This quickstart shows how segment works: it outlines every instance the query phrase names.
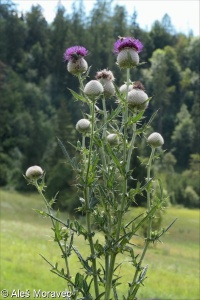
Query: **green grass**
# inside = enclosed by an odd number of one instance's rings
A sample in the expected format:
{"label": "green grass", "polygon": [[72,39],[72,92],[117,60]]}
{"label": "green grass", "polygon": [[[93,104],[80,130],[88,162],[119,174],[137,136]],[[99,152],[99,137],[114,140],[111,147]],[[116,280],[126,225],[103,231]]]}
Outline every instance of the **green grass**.
{"label": "green grass", "polygon": [[[0,289],[6,289],[10,291],[19,289],[22,291],[30,290],[31,294],[33,290],[52,291],[64,291],[66,287],[66,282],[49,271],[50,267],[41,257],[40,253],[54,264],[58,261],[62,266],[63,262],[59,251],[56,246],[52,241],[52,233],[50,229],[51,225],[50,220],[41,217],[32,209],[36,208],[39,209],[43,208],[43,203],[38,195],[24,195],[1,190],[1,238],[0,242],[1,258],[0,263],[1,267],[0,272]],[[181,299],[194,300],[200,299],[199,286],[199,211],[174,207],[167,209],[164,215],[164,225],[168,224],[177,218],[176,222],[166,235],[162,239],[163,243],[151,247],[146,256],[144,264],[148,264],[148,271],[145,286],[141,288],[137,298],[142,299],[150,299],[177,300]],[[118,270],[118,274],[123,277],[123,284],[119,286],[120,292],[120,300],[122,299],[122,295],[126,293],[127,282],[131,280],[134,270],[128,263],[128,257],[122,254],[120,258],[124,261],[124,266]],[[88,252],[87,243],[84,239],[79,237],[76,243],[77,248],[86,256]],[[75,274],[80,267],[74,254],[69,262]],[[136,254],[141,254],[142,239],[132,239],[132,243],[136,243],[140,245],[134,250]],[[139,213],[141,209],[137,208],[133,208],[128,217],[131,218]],[[63,221],[67,215],[62,214]],[[103,236],[98,235],[98,239],[101,240]]]}

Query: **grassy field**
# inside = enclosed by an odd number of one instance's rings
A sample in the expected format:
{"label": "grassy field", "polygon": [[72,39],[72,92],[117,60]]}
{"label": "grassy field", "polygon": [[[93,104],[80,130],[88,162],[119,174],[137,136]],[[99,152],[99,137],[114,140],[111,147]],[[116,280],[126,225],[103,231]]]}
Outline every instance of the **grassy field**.
{"label": "grassy field", "polygon": [[[43,255],[54,264],[58,261],[62,264],[59,251],[52,242],[50,226],[50,220],[41,217],[32,209],[36,208],[39,209],[43,208],[42,200],[36,195],[24,195],[0,190],[1,210],[0,270],[0,289],[7,289],[10,293],[14,290],[24,291],[29,290],[31,294],[30,299],[33,299],[32,291],[64,291],[66,287],[66,282],[50,272],[49,267],[39,254]],[[144,263],[149,265],[145,286],[141,288],[138,297],[139,299],[188,300],[200,300],[199,280],[199,211],[173,207],[166,210],[164,217],[164,224],[168,224],[176,218],[176,222],[164,238],[162,244],[158,244],[151,248],[148,252]],[[120,286],[121,298],[126,289],[127,283],[132,276],[134,270],[128,264],[128,258],[122,255],[121,258],[124,262],[124,268],[119,269],[119,275],[124,277],[124,283]],[[87,255],[87,244],[82,238],[78,238],[76,246]],[[76,256],[73,256],[70,263],[75,273],[79,267]],[[137,214],[139,209],[134,208],[129,217]],[[140,253],[140,248],[136,248],[135,253]],[[7,299],[17,298],[10,295]],[[100,241],[102,236],[98,236]],[[62,218],[64,221],[64,214]]]}

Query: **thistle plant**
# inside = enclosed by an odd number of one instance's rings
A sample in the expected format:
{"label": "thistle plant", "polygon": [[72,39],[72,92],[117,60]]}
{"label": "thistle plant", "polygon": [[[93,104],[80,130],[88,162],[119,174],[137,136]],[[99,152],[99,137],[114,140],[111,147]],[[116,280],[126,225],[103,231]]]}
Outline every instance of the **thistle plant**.
{"label": "thistle plant", "polygon": [[[38,212],[43,215],[48,216],[51,220],[55,243],[57,243],[64,261],[64,267],[60,267],[44,258],[52,268],[51,271],[66,281],[66,289],[71,291],[71,299],[102,299],[106,300],[117,299],[131,300],[136,299],[139,288],[144,284],[148,266],[144,264],[144,259],[150,244],[160,241],[160,237],[169,229],[172,224],[155,232],[152,231],[152,222],[157,211],[162,210],[164,201],[161,182],[159,196],[153,193],[153,184],[156,179],[153,169],[154,160],[159,156],[164,141],[162,136],[155,132],[147,137],[147,133],[155,114],[146,122],[144,115],[151,99],[146,93],[143,85],[139,80],[132,82],[130,76],[130,69],[139,66],[139,54],[142,50],[143,46],[141,42],[131,37],[121,37],[114,43],[114,51],[118,65],[127,76],[126,80],[119,89],[114,83],[114,76],[110,70],[106,69],[97,72],[95,79],[88,80],[89,75],[87,63],[84,58],[88,52],[83,46],[75,46],[67,49],[64,55],[65,61],[68,61],[67,70],[74,75],[80,88],[80,93],[70,90],[75,100],[84,102],[88,107],[87,112],[83,112],[83,118],[77,122],[76,129],[81,138],[74,147],[79,155],[73,158],[69,156],[61,140],[57,140],[65,156],[76,175],[77,194],[80,200],[80,205],[77,209],[85,218],[84,225],[77,220],[68,218],[66,222],[62,220],[53,211],[54,198],[49,202],[45,197],[45,180],[44,173],[41,168],[37,166],[29,168],[26,173],[26,177],[29,183],[34,185],[44,200],[47,210]],[[146,166],[147,175],[143,182],[137,181],[134,189],[132,184],[135,172],[131,167],[131,159],[134,154],[134,150],[143,137],[151,153]],[[119,298],[121,278],[118,274],[118,267],[123,268],[123,261],[120,261],[121,254],[128,256],[133,275],[127,283],[124,295]],[[137,200],[138,194],[146,198],[146,212],[128,220],[127,213],[135,209],[133,205]],[[142,250],[133,243],[145,223],[147,231]],[[84,256],[76,245],[76,239],[82,235],[88,248],[87,257]],[[75,271],[70,258],[72,254],[76,255],[80,263],[80,269]],[[113,101],[113,110],[107,111],[107,101]]]}

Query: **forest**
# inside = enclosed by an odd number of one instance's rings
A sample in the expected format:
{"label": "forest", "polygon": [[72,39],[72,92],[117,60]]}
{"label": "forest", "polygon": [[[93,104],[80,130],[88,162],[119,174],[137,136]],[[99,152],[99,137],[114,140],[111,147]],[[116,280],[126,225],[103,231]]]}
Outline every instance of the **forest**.
{"label": "forest", "polygon": [[[33,6],[31,11],[24,14],[17,11],[16,5],[9,0],[2,0],[0,4],[0,135],[0,187],[29,193],[33,189],[25,183],[23,175],[29,166],[38,165],[45,169],[47,185],[46,191],[49,198],[53,197],[58,192],[56,205],[62,210],[74,211],[78,204],[75,183],[75,175],[70,167],[66,162],[56,138],[60,138],[71,157],[77,155],[74,145],[80,137],[75,128],[75,124],[82,116],[81,112],[84,108],[79,102],[75,101],[69,89],[79,92],[79,87],[77,79],[67,71],[63,56],[66,48],[76,45],[81,45],[88,49],[87,63],[91,66],[89,77],[94,78],[97,71],[107,68],[113,71],[116,85],[121,86],[125,80],[116,63],[116,58],[113,52],[113,45],[119,36],[131,36],[141,40],[144,48],[140,55],[143,66],[133,70],[131,75],[134,80],[139,80],[143,83],[148,94],[152,97],[151,104],[145,114],[146,120],[150,119],[152,114],[158,110],[157,114],[151,125],[150,132],[154,130],[161,133],[165,141],[163,154],[156,164],[156,170],[163,183],[164,191],[168,195],[169,203],[193,208],[198,207],[200,190],[199,179],[199,166],[200,162],[199,145],[200,112],[199,105],[199,63],[200,39],[191,33],[187,35],[176,32],[168,14],[164,15],[162,21],[155,21],[150,30],[145,32],[137,22],[137,11],[133,11],[130,18],[124,7],[119,5],[113,6],[112,1],[96,0],[90,13],[87,17],[84,8],[84,0],[73,5],[71,14],[59,3],[53,22],[49,24],[44,18],[41,5]],[[137,178],[144,178],[144,170],[140,160],[135,156],[132,160],[132,168],[138,170]],[[141,144],[136,148],[136,153],[145,159],[147,155],[145,146]],[[114,100],[109,106],[116,105]]]}

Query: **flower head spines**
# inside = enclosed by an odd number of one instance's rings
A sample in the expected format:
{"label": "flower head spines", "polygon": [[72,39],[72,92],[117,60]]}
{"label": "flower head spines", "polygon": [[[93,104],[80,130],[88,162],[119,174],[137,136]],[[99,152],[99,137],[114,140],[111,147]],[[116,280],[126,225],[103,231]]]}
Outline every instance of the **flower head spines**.
{"label": "flower head spines", "polygon": [[75,46],[71,47],[67,49],[66,50],[64,54],[64,61],[68,61],[72,60],[75,61],[79,59],[80,57],[84,57],[88,54],[88,50],[85,47],[81,46]]}
{"label": "flower head spines", "polygon": [[114,44],[114,53],[118,54],[122,49],[127,48],[134,48],[139,54],[142,51],[143,47],[143,45],[139,40],[132,37],[120,37]]}

